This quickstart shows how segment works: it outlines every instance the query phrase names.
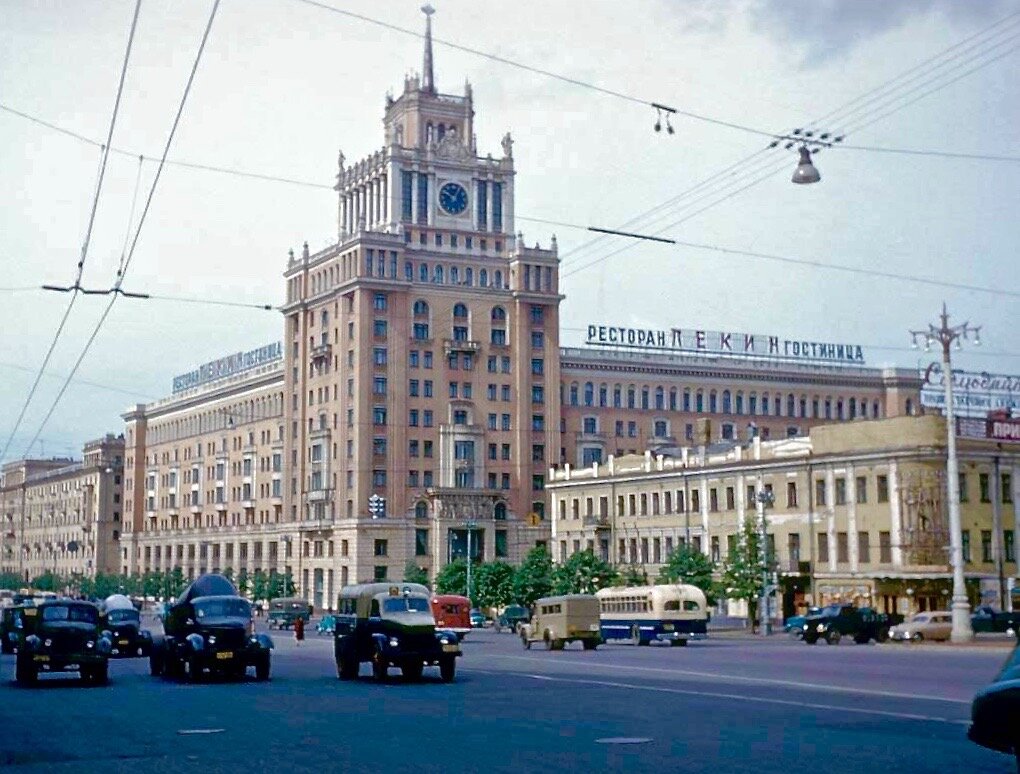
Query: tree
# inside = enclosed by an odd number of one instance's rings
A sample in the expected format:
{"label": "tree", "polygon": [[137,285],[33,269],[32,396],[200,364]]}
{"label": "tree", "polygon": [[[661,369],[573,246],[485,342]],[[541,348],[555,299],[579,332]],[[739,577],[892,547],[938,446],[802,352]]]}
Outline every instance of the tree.
{"label": "tree", "polygon": [[241,568],[238,572],[236,580],[236,585],[240,596],[248,597],[251,589],[251,584],[249,576],[245,568]]}
{"label": "tree", "polygon": [[278,598],[289,597],[293,596],[296,592],[296,586],[290,574],[278,574],[272,571],[269,577],[267,589],[267,599],[270,600]]}
{"label": "tree", "polygon": [[22,587],[24,583],[20,576],[15,573],[0,573],[0,589],[16,590]]}
{"label": "tree", "polygon": [[403,582],[420,584],[429,587],[430,585],[428,571],[424,568],[420,567],[412,560],[408,560],[404,569]]}
{"label": "tree", "polygon": [[475,599],[480,607],[502,607],[514,601],[514,591],[513,584],[515,571],[512,566],[504,562],[490,562],[478,566],[477,573],[473,575],[473,589]]}
{"label": "tree", "polygon": [[660,583],[680,583],[696,586],[704,592],[710,605],[715,604],[715,583],[712,576],[716,569],[714,564],[704,553],[685,546],[681,546],[668,555],[666,563],[659,571],[658,579]]}
{"label": "tree", "polygon": [[587,549],[573,554],[553,571],[553,589],[556,594],[593,593],[598,590],[614,584],[618,577],[617,572],[607,563],[598,558],[591,549]]}
{"label": "tree", "polygon": [[457,559],[447,564],[436,576],[436,592],[440,594],[466,595],[467,587],[467,566],[465,560]]}
{"label": "tree", "polygon": [[259,570],[252,575],[250,585],[252,600],[269,600],[269,594],[270,578],[267,572]]}
{"label": "tree", "polygon": [[43,591],[55,592],[62,589],[64,585],[63,579],[55,573],[47,571],[32,580],[30,586],[36,590]]}
{"label": "tree", "polygon": [[515,571],[512,584],[513,600],[520,604],[531,607],[537,599],[549,595],[552,589],[552,577],[553,571],[551,557],[544,547],[535,547],[525,557],[522,563]]}
{"label": "tree", "polygon": [[160,595],[164,587],[164,581],[162,572],[151,571],[144,574],[142,578],[142,594],[147,597],[156,597]]}
{"label": "tree", "polygon": [[648,585],[648,575],[646,571],[640,570],[633,565],[628,565],[619,576],[618,581],[620,585],[629,587],[634,586],[641,586]]}
{"label": "tree", "polygon": [[184,589],[186,582],[182,569],[179,566],[174,568],[167,576],[167,580],[169,596],[176,598]]}
{"label": "tree", "polygon": [[719,586],[720,594],[731,599],[745,600],[748,604],[748,611],[753,629],[756,624],[758,603],[763,590],[763,576],[764,566],[761,550],[760,536],[753,519],[747,518],[736,542],[723,563],[722,579]]}

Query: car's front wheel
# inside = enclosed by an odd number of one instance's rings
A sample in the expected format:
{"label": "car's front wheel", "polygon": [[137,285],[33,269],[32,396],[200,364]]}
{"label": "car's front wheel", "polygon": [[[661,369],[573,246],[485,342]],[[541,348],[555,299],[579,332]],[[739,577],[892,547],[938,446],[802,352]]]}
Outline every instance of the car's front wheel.
{"label": "car's front wheel", "polygon": [[37,681],[38,673],[34,665],[27,661],[19,658],[16,664],[16,670],[15,679],[18,684],[24,686],[34,685]]}
{"label": "car's front wheel", "polygon": [[789,629],[788,634],[790,638],[796,640],[803,639],[804,635],[804,631],[802,627],[797,626],[793,626]]}
{"label": "car's front wheel", "polygon": [[423,671],[423,662],[419,661],[405,662],[401,667],[401,672],[404,679],[409,682],[415,682],[421,679]]}
{"label": "car's front wheel", "polygon": [[256,661],[255,669],[256,681],[263,682],[270,680],[271,666],[271,658],[268,652]]}
{"label": "car's front wheel", "polygon": [[162,675],[164,667],[162,656],[156,650],[151,650],[149,654],[149,668],[151,676],[158,676]]}
{"label": "car's front wheel", "polygon": [[440,662],[440,677],[444,683],[451,683],[455,678],[456,666],[455,657],[444,657]]}
{"label": "car's front wheel", "polygon": [[924,636],[921,632],[917,632],[911,636],[911,641],[919,644],[924,641]]}
{"label": "car's front wheel", "polygon": [[522,631],[520,634],[520,636],[524,649],[530,650],[531,646],[531,642],[527,635],[527,633]]}
{"label": "car's front wheel", "polygon": [[826,641],[829,645],[838,645],[840,641],[842,636],[840,632],[836,630],[831,630],[827,632],[825,637]]}
{"label": "car's front wheel", "polygon": [[378,647],[373,655],[372,664],[373,677],[379,682],[385,682],[388,677],[388,664],[381,650]]}

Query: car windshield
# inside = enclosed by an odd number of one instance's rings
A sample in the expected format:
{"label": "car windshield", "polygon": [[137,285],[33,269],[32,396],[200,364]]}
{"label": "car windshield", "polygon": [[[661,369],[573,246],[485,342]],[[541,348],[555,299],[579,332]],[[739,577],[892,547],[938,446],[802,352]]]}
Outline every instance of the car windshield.
{"label": "car windshield", "polygon": [[929,615],[925,613],[920,613],[914,615],[911,619],[911,623],[923,623],[929,621]]}
{"label": "car windshield", "polygon": [[208,600],[199,600],[193,603],[196,617],[200,619],[208,617],[214,618],[225,617],[238,617],[251,618],[251,609],[249,603],[242,599],[210,599]]}
{"label": "car windshield", "polygon": [[94,608],[77,605],[68,606],[62,605],[56,606],[47,606],[42,609],[42,620],[47,621],[65,621],[95,624],[97,621],[97,612]]}
{"label": "car windshield", "polygon": [[841,608],[839,605],[829,605],[819,611],[818,615],[831,616],[837,616],[840,614]]}
{"label": "car windshield", "polygon": [[132,609],[116,609],[108,612],[107,617],[108,621],[112,624],[131,622],[139,622],[139,613]]}
{"label": "car windshield", "polygon": [[388,613],[413,612],[421,612],[428,613],[430,610],[428,600],[418,597],[402,597],[398,598],[389,598],[384,600],[383,605],[383,612]]}
{"label": "car windshield", "polygon": [[516,616],[525,615],[527,611],[522,607],[512,606],[507,608],[504,614],[508,616]]}

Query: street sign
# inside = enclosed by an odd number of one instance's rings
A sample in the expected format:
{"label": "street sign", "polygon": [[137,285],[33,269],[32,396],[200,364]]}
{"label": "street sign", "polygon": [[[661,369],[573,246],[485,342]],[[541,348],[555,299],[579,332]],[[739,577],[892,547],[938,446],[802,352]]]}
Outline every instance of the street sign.
{"label": "street sign", "polygon": [[386,499],[374,493],[369,499],[369,510],[372,517],[374,519],[384,518],[386,511]]}

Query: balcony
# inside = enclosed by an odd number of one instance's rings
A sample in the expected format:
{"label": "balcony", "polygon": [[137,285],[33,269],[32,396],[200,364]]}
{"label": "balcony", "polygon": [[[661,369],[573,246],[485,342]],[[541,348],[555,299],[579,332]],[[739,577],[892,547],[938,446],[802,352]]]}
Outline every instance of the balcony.
{"label": "balcony", "polygon": [[333,499],[333,489],[319,489],[317,490],[311,490],[307,492],[307,496],[306,498],[308,502],[325,502]]}
{"label": "balcony", "polygon": [[476,340],[457,340],[447,338],[443,340],[444,352],[447,356],[454,352],[476,353],[480,350],[481,346],[480,342]]}
{"label": "balcony", "polygon": [[607,515],[602,515],[592,514],[594,515],[584,516],[583,521],[584,526],[588,527],[603,528],[610,528],[610,517]]}
{"label": "balcony", "polygon": [[226,512],[228,509],[228,504],[224,501],[219,501],[215,503],[215,507],[216,511],[221,512]]}
{"label": "balcony", "polygon": [[585,432],[577,432],[575,436],[577,443],[595,443],[606,444],[606,433],[600,432]]}
{"label": "balcony", "polygon": [[196,504],[192,504],[189,509],[192,514],[196,515],[201,514],[202,510],[201,505]]}
{"label": "balcony", "polygon": [[779,572],[797,574],[810,574],[811,570],[811,561],[802,561],[797,558],[790,558],[778,561]]}
{"label": "balcony", "polygon": [[332,345],[327,342],[315,345],[311,347],[310,355],[313,362],[329,359],[331,355]]}

